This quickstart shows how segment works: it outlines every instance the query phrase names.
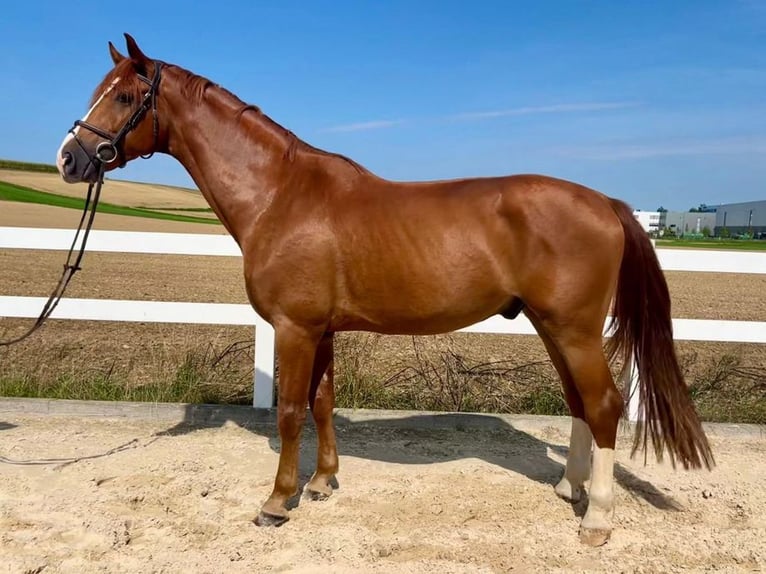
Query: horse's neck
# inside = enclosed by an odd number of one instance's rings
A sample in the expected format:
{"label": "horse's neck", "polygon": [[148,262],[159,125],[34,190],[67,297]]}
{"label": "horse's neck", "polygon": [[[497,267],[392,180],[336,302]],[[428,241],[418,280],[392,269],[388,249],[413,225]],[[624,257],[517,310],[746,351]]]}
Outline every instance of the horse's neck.
{"label": "horse's neck", "polygon": [[184,166],[220,220],[236,240],[241,243],[247,235],[254,232],[258,221],[273,199],[273,194],[279,192],[279,178],[282,173],[289,141],[266,122],[250,121],[246,124],[231,107],[237,102],[228,101],[227,95],[214,93],[190,99],[176,86],[163,92],[172,119],[168,134],[167,151]]}

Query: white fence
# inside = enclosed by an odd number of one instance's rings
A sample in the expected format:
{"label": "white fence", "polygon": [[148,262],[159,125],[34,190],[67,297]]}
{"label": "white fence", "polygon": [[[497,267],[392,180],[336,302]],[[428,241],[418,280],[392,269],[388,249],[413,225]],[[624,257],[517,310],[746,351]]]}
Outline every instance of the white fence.
{"label": "white fence", "polygon": [[[253,406],[268,409],[273,405],[274,361],[274,336],[272,327],[258,316],[248,304],[232,304],[63,298],[51,317],[55,319],[238,325],[253,325],[256,331],[254,389]],[[240,249],[229,235],[217,235],[100,231],[92,231],[88,241],[88,251],[158,254],[232,256],[241,256]],[[661,265],[665,271],[679,271],[766,274],[766,253],[700,250],[657,249]],[[766,322],[686,319],[673,319],[674,336],[676,340],[691,340],[766,343]],[[68,250],[75,232],[70,230],[0,227],[0,249]],[[465,332],[507,334],[536,334],[533,327],[523,315],[512,321],[495,316],[461,330]],[[42,297],[0,296],[0,317],[36,318],[46,299]],[[635,418],[636,404],[631,404],[631,417]]]}

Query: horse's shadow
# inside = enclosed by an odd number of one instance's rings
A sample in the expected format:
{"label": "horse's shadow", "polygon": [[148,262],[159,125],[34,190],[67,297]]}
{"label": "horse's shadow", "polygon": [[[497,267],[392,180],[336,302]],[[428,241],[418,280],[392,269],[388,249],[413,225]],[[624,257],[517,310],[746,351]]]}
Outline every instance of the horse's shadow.
{"label": "horse's shadow", "polygon": [[[566,459],[568,447],[545,441],[517,428],[502,418],[468,413],[438,413],[408,414],[394,418],[388,417],[356,419],[340,413],[334,417],[340,454],[360,458],[398,464],[428,464],[475,458],[524,476],[538,483],[555,485],[563,474],[564,466],[561,461]],[[273,452],[280,452],[280,442],[272,414],[249,408],[219,410],[201,415],[203,409],[194,405],[188,405],[185,420],[158,434],[169,436],[189,433],[200,427],[220,426],[228,421],[233,422],[255,434],[266,437]],[[632,496],[662,510],[680,510],[681,506],[676,500],[662,492],[651,483],[637,476],[621,464],[616,462],[614,475],[617,483]],[[307,423],[302,437],[299,470],[301,482],[307,481],[315,469],[317,443],[313,424]],[[573,505],[574,511],[580,516],[585,510],[585,503]],[[470,435],[470,440],[454,440],[454,432]],[[355,439],[343,441],[346,436]]]}

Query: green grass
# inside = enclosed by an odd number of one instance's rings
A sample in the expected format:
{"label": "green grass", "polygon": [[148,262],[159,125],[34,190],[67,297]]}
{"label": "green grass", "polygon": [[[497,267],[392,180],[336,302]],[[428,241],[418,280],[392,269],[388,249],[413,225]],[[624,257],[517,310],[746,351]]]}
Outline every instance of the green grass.
{"label": "green grass", "polygon": [[[4,159],[0,159],[0,170],[12,170],[39,173],[46,173],[59,174],[58,170],[56,166],[52,164],[35,163]],[[128,183],[135,183],[138,185],[152,185],[157,187],[161,187],[185,191],[198,194],[198,190],[182,186],[167,184],[160,184],[136,182],[121,180],[113,180]],[[107,174],[104,180],[109,182],[110,178]],[[207,208],[197,208],[193,210],[203,210]]]}
{"label": "green grass", "polygon": [[162,207],[160,208],[154,208],[155,210],[163,212],[169,211],[170,212],[176,211],[191,212],[209,213],[213,213],[212,208],[195,208],[187,207],[189,208],[181,207]]}
{"label": "green grass", "polygon": [[[84,206],[84,198],[70,197],[36,190],[0,181],[0,201],[11,201],[38,204],[82,210]],[[97,211],[101,213],[185,222],[212,224],[220,224],[217,219],[198,217],[123,206],[100,202]]]}
{"label": "green grass", "polygon": [[737,250],[758,251],[766,251],[766,240],[739,240],[710,238],[706,240],[656,239],[656,246],[659,248],[678,248],[701,249]]}
{"label": "green grass", "polygon": [[[221,404],[252,404],[252,386],[253,344],[249,341],[233,343],[223,348],[210,344],[189,348],[180,354],[161,350],[134,358],[124,365],[103,356],[96,360],[78,354],[75,347],[62,345],[37,349],[13,349],[12,354],[20,353],[18,362],[11,360],[0,363],[0,397],[45,398],[83,400],[202,403]],[[141,369],[150,368],[142,377],[137,377],[135,369],[139,364]]]}
{"label": "green grass", "polygon": [[123,401],[142,402],[158,402],[251,404],[251,398],[239,398],[233,399],[215,385],[210,385],[200,380],[196,373],[189,373],[182,364],[175,377],[169,380],[153,382],[139,385],[131,385],[117,378],[110,377],[99,373],[87,375],[69,373],[60,375],[53,380],[42,382],[31,377],[0,378],[0,396],[27,398],[45,398],[79,400]]}

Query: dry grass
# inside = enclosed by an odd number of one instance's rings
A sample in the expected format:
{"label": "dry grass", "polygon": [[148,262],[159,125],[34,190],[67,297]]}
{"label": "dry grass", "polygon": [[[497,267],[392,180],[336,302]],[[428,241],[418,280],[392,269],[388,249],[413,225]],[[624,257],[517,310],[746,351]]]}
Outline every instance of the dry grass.
{"label": "dry grass", "polygon": [[[9,348],[0,348],[0,395],[113,400],[147,400],[165,402],[211,402],[248,403],[252,401],[253,345],[252,330],[246,327],[188,326],[154,324],[132,324],[101,322],[50,321],[45,327],[31,338]],[[22,326],[20,320],[1,320],[0,332]]]}
{"label": "dry grass", "polygon": [[[52,321],[30,341],[0,351],[0,395],[187,402],[223,402],[249,404],[252,399],[253,342],[251,328],[97,322]],[[383,336],[364,333],[340,333],[336,340],[336,390],[338,407],[555,414],[566,414],[557,377],[537,337],[461,334],[426,337]],[[766,423],[766,351],[760,345],[718,344],[679,344],[682,363],[699,411],[706,420]],[[21,320],[1,320],[0,327],[21,327]]]}

